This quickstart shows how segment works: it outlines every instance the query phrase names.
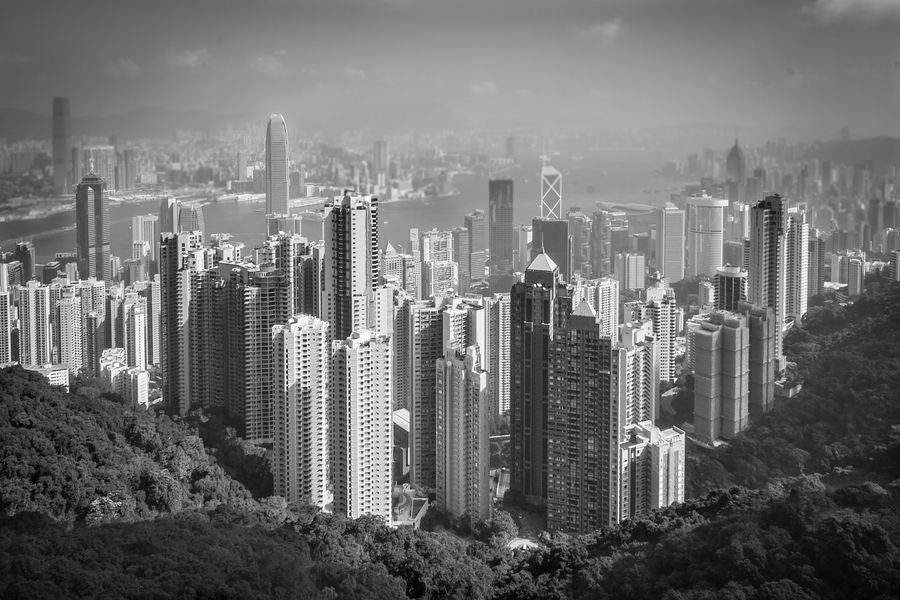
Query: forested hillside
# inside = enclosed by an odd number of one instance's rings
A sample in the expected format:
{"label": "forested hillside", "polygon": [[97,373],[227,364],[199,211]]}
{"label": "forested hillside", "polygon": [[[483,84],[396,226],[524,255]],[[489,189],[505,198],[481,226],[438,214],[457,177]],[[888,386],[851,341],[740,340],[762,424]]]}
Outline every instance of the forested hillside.
{"label": "forested hillside", "polygon": [[856,479],[875,478],[884,483],[900,476],[900,311],[900,288],[894,283],[845,307],[823,306],[811,308],[803,328],[790,329],[785,339],[785,351],[789,360],[797,363],[804,385],[802,392],[790,401],[780,401],[774,410],[726,446],[712,451],[691,445],[687,466],[688,496],[702,495],[708,490],[738,485],[754,488],[780,484],[782,478],[809,475],[847,478],[856,472]]}

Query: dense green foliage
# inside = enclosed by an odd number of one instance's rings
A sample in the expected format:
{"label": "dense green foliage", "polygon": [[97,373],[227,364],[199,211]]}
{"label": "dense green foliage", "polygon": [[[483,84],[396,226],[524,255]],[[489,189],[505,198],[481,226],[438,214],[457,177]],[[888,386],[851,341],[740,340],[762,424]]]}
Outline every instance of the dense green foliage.
{"label": "dense green foliage", "polygon": [[737,599],[889,597],[900,589],[899,512],[900,489],[867,484],[833,492],[796,492],[782,498],[736,488],[581,537],[544,536],[540,550],[512,553],[477,542],[467,544],[448,536],[404,528],[393,530],[374,519],[349,520],[322,514],[310,514],[290,526],[269,530],[254,525],[259,522],[224,505],[208,513],[191,513],[134,524],[116,524],[68,529],[34,513],[19,514],[0,526],[0,598],[118,597],[275,598],[536,598],[728,598]]}
{"label": "dense green foliage", "polygon": [[87,386],[82,394],[67,394],[62,390],[48,386],[40,375],[17,367],[0,370],[0,512],[7,514],[34,510],[61,520],[92,523],[112,521],[132,521],[199,508],[211,509],[223,503],[252,510],[258,509],[249,492],[211,462],[199,437],[190,429],[174,422],[168,416],[137,408],[128,408]]}
{"label": "dense green foliage", "polygon": [[[858,299],[853,305],[815,307],[809,311],[804,328],[791,329],[785,339],[785,351],[789,360],[797,363],[801,376],[805,381],[803,391],[792,400],[780,401],[773,411],[728,445],[713,451],[691,445],[686,468],[688,480],[687,496],[699,496],[710,490],[737,485],[755,488],[778,483],[781,478],[812,474],[828,475],[852,469],[859,471],[882,471],[892,466],[885,456],[900,440],[893,426],[900,424],[900,287],[894,285]],[[897,473],[882,474],[889,482]]]}

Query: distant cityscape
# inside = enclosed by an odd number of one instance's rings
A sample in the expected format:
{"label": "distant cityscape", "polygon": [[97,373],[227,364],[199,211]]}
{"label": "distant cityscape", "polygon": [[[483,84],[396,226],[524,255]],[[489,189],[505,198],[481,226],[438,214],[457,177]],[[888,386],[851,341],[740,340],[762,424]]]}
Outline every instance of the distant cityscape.
{"label": "distant cityscape", "polygon": [[[899,166],[871,160],[849,164],[811,155],[811,147],[774,142],[750,149],[736,140],[657,166],[674,188],[649,206],[592,200],[597,189],[579,189],[573,203],[559,158],[538,135],[504,131],[474,151],[453,134],[434,140],[355,139],[350,148],[290,140],[285,115],[261,116],[258,129],[217,139],[184,137],[175,142],[75,141],[68,98],[53,99],[52,139],[0,145],[1,221],[18,224],[74,209],[75,248],[42,249],[28,234],[0,252],[0,364],[18,363],[67,388],[82,376],[97,377],[132,406],[156,407],[181,416],[197,411],[224,414],[246,440],[267,450],[277,496],[351,518],[374,514],[394,526],[414,526],[432,509],[472,523],[489,520],[503,498],[543,516],[548,531],[583,534],[685,500],[686,458],[692,447],[725,445],[782,400],[789,401],[804,385],[783,352],[783,336],[817,304],[851,302],[864,291],[866,275],[879,270],[900,282]],[[454,211],[460,173],[486,177],[479,206],[454,213],[456,227],[434,227],[420,201],[428,200]],[[250,247],[229,231],[210,231],[203,211],[210,201],[226,209],[257,203],[242,226],[261,242]],[[130,255],[114,254],[112,237],[129,226],[109,216],[117,203],[152,207],[130,217]],[[386,239],[385,206],[401,205],[409,237]],[[690,389],[693,419],[679,422],[671,400]],[[509,173],[534,165],[525,190]]]}

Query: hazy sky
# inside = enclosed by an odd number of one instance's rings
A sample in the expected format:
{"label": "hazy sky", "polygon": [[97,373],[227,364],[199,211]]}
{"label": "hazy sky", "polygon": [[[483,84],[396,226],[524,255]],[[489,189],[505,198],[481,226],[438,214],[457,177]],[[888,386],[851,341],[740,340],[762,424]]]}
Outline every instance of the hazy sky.
{"label": "hazy sky", "polygon": [[612,124],[631,126],[713,122],[741,129],[830,136],[845,124],[857,135],[900,134],[900,0],[259,0],[115,0],[2,0],[0,16],[0,105],[49,113],[52,95],[70,95],[74,115],[111,115],[142,106],[208,110],[250,118],[282,111],[294,127],[373,124],[384,129],[401,126],[584,127]]}

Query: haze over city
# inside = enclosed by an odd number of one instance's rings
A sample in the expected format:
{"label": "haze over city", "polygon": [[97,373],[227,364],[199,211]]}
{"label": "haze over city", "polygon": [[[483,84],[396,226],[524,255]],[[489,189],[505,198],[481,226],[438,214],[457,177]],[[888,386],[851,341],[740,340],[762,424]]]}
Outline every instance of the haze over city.
{"label": "haze over city", "polygon": [[260,113],[285,112],[292,130],[333,132],[362,127],[384,133],[420,128],[527,128],[547,133],[555,130],[582,131],[610,126],[648,129],[696,124],[720,124],[752,143],[783,136],[793,139],[830,139],[845,125],[856,137],[900,134],[900,54],[896,42],[900,29],[900,4],[893,0],[683,0],[631,0],[543,2],[538,0],[390,0],[382,1],[320,0],[282,1],[210,0],[139,2],[13,0],[5,2],[0,30],[0,76],[15,83],[0,90],[0,106],[47,114],[49,96],[69,95],[74,116],[112,116],[143,107],[216,113],[238,123],[257,120]]}

